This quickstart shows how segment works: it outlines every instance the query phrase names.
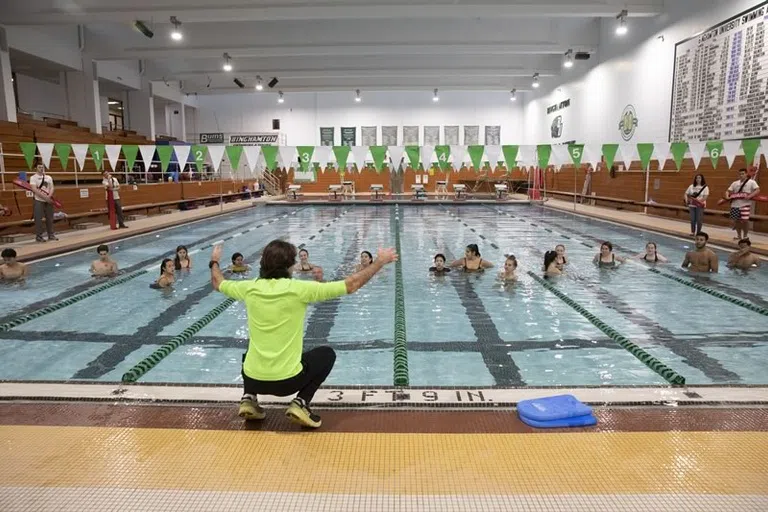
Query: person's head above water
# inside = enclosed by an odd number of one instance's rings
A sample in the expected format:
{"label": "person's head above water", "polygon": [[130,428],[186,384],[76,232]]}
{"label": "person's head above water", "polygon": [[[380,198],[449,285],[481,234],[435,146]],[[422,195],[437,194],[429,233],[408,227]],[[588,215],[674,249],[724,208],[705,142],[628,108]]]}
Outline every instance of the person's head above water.
{"label": "person's head above water", "polygon": [[606,241],[601,244],[600,251],[601,255],[608,255],[612,253],[613,249],[611,242]]}
{"label": "person's head above water", "polygon": [[161,264],[161,275],[165,273],[173,274],[174,270],[174,264],[173,260],[169,258],[164,258]]}
{"label": "person's head above water", "polygon": [[751,247],[751,242],[749,238],[745,238],[738,241],[738,246],[740,249],[744,249],[750,247]]}
{"label": "person's head above water", "polygon": [[299,250],[298,255],[301,262],[307,262],[308,260],[309,254],[307,249],[303,248]]}
{"label": "person's head above water", "polygon": [[557,253],[554,251],[547,251],[544,256],[544,270],[546,271],[548,270],[550,265],[556,261],[557,257]]}
{"label": "person's head above water", "polygon": [[518,263],[515,256],[512,254],[507,254],[504,265],[504,269],[506,273],[512,272],[517,269]]}
{"label": "person's head above water", "polygon": [[109,253],[109,249],[107,245],[102,244],[97,247],[97,252],[100,258],[100,259],[105,260],[108,258]]}
{"label": "person's head above water", "polygon": [[368,251],[362,251],[360,257],[360,264],[365,267],[369,265],[373,262],[373,258],[372,254]]}
{"label": "person's head above water", "polygon": [[446,259],[444,255],[441,253],[439,253],[434,256],[434,267],[439,270],[443,269],[445,266]]}
{"label": "person's head above water", "polygon": [[566,249],[564,245],[563,244],[559,244],[555,246],[555,251],[558,257],[563,259],[564,262],[565,260],[565,255]]}
{"label": "person's head above water", "polygon": [[234,266],[242,266],[243,264],[243,260],[244,258],[242,254],[238,252],[236,252],[232,255],[231,260]]}
{"label": "person's head above water", "polygon": [[273,240],[263,250],[260,262],[259,278],[264,279],[279,279],[291,277],[291,267],[296,264],[297,252],[296,247],[291,243],[281,240]]}
{"label": "person's head above water", "polygon": [[470,244],[466,246],[465,253],[465,257],[469,259],[473,259],[476,257],[480,258],[479,257],[481,256],[478,245],[476,244]]}
{"label": "person's head above water", "polygon": [[187,247],[183,245],[178,245],[175,252],[174,265],[177,270],[182,269],[181,260],[184,259],[188,259],[188,252]]}
{"label": "person's head above water", "polygon": [[15,250],[11,248],[7,248],[2,251],[1,256],[5,264],[9,264],[14,263],[17,256],[17,254]]}
{"label": "person's head above water", "polygon": [[655,255],[657,251],[657,246],[655,242],[650,241],[646,243],[645,251],[646,249],[646,254],[650,256]]}
{"label": "person's head above water", "polygon": [[699,232],[696,234],[695,241],[695,245],[697,249],[701,249],[705,247],[708,241],[709,237],[707,233],[703,232]]}

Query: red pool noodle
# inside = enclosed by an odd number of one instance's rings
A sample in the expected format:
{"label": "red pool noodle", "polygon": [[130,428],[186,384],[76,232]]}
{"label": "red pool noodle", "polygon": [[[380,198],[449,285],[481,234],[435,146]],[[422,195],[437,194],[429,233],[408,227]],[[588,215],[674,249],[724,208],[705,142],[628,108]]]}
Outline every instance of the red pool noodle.
{"label": "red pool noodle", "polygon": [[[49,195],[41,190],[37,190],[37,193],[45,197],[59,210],[63,209],[62,204],[54,197]],[[28,191],[35,193],[35,192],[29,183],[25,181],[18,179],[13,180],[13,184],[17,186]]]}

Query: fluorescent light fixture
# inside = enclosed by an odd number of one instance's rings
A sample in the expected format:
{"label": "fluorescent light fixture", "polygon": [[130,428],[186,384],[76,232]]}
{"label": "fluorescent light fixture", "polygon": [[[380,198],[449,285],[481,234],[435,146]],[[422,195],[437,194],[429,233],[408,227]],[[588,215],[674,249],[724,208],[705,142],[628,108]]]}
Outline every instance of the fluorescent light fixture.
{"label": "fluorescent light fixture", "polygon": [[170,35],[172,40],[176,41],[180,41],[183,39],[183,35],[180,29],[182,23],[174,16],[170,16],[170,22],[174,27]]}
{"label": "fluorescent light fixture", "polygon": [[516,89],[512,89],[510,92],[510,101],[516,101]]}
{"label": "fluorescent light fixture", "polygon": [[358,88],[356,91],[355,102],[359,102],[358,103],[362,101],[361,98],[360,90]]}
{"label": "fluorescent light fixture", "polygon": [[439,102],[439,99],[438,90],[436,87],[433,91],[433,96],[432,101],[435,102]]}
{"label": "fluorescent light fixture", "polygon": [[627,34],[628,30],[626,19],[628,14],[627,10],[622,10],[617,17],[618,23],[616,30],[616,35],[622,36]]}
{"label": "fluorescent light fixture", "polygon": [[223,55],[224,59],[224,63],[222,67],[223,71],[230,72],[234,69],[231,63],[231,58],[229,54],[225,52]]}
{"label": "fluorescent light fixture", "polygon": [[533,78],[532,87],[535,88],[539,88],[540,85],[539,80],[539,73],[534,73]]}
{"label": "fluorescent light fixture", "polygon": [[257,76],[257,78],[255,88],[258,91],[262,91],[263,89],[263,85],[262,78],[259,76]]}
{"label": "fluorescent light fixture", "polygon": [[573,57],[573,52],[570,48],[565,54],[563,65],[566,68],[572,68],[574,64]]}
{"label": "fluorescent light fixture", "polygon": [[284,96],[282,91],[279,91],[278,99],[278,103],[284,103]]}

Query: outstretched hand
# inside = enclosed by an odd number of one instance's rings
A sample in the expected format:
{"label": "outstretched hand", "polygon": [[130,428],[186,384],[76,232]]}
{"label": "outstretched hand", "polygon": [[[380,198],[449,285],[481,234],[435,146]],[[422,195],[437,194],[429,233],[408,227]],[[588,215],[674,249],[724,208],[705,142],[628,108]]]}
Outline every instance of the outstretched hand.
{"label": "outstretched hand", "polygon": [[213,250],[211,256],[211,260],[213,261],[220,262],[222,254],[223,248],[223,244],[218,244],[213,247]]}
{"label": "outstretched hand", "polygon": [[381,263],[385,265],[397,261],[399,257],[394,248],[379,248],[377,252],[377,260],[383,262]]}

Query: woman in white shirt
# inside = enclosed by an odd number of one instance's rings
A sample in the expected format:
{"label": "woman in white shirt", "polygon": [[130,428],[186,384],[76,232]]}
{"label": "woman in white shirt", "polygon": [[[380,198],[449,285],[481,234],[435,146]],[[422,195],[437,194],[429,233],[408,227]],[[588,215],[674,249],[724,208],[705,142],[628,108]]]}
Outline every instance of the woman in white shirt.
{"label": "woman in white shirt", "polygon": [[709,194],[709,189],[702,174],[697,174],[694,178],[693,183],[687,189],[684,196],[685,203],[689,209],[691,228],[691,235],[694,236],[702,230],[704,211],[706,207],[706,200]]}

